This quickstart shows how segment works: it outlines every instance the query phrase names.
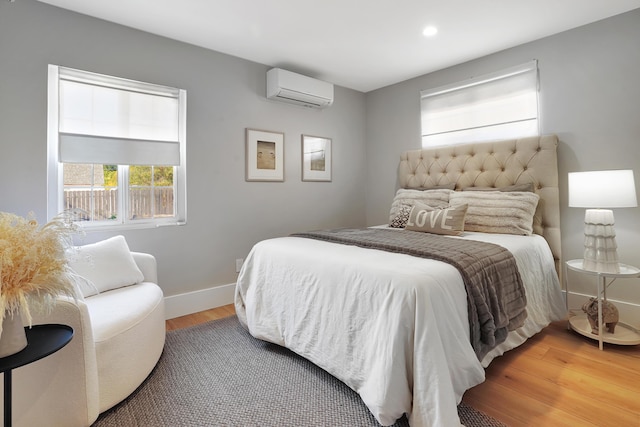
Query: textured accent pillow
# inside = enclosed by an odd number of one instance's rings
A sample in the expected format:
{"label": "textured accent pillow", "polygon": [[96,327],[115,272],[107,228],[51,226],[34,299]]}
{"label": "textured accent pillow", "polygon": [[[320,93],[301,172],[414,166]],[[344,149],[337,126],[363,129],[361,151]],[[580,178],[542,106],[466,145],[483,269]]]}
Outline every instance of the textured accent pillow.
{"label": "textured accent pillow", "polygon": [[413,207],[408,221],[405,228],[408,230],[426,232],[435,234],[452,235],[459,235],[465,230],[465,216],[467,209],[467,205],[461,205],[454,207],[435,209],[417,202]]}
{"label": "textured accent pillow", "polygon": [[452,183],[448,184],[437,185],[433,186],[425,187],[413,188],[416,190],[424,191],[426,190],[445,189],[454,190],[456,185],[455,183]]}
{"label": "textured accent pillow", "polygon": [[68,261],[69,267],[86,281],[80,280],[79,286],[84,298],[102,292],[142,282],[144,278],[143,274],[137,266],[124,237],[120,235],[95,243],[77,247],[73,253],[69,254]]}
{"label": "textured accent pillow", "polygon": [[508,186],[502,187],[467,187],[462,190],[464,191],[491,191],[512,192],[516,191],[523,192],[534,192],[534,187],[533,183],[527,183],[523,184],[516,184]]}
{"label": "textured accent pillow", "polygon": [[395,217],[390,221],[390,227],[395,228],[404,228],[409,218],[411,212],[412,206],[408,205],[402,205],[399,211]]}
{"label": "textured accent pillow", "polygon": [[468,205],[465,223],[465,230],[489,233],[525,235],[531,235],[533,230],[533,220],[539,198],[538,194],[531,192],[470,191],[463,191],[452,194],[450,198],[450,206]]}
{"label": "textured accent pillow", "polygon": [[398,214],[403,205],[413,206],[416,201],[432,207],[433,209],[448,207],[449,203],[449,195],[454,191],[447,189],[419,190],[410,189],[399,189],[396,193],[390,209],[389,224]]}

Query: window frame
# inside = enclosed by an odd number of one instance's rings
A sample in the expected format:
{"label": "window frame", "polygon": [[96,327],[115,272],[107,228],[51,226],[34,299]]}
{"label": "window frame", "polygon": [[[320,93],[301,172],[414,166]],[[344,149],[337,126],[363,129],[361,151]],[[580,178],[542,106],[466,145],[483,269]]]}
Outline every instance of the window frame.
{"label": "window frame", "polygon": [[81,228],[87,230],[117,230],[151,228],[163,226],[185,225],[187,220],[187,195],[186,176],[187,170],[186,147],[186,90],[170,88],[163,86],[93,73],[49,64],[48,69],[48,94],[47,109],[48,113],[47,134],[47,217],[51,219],[64,211],[64,165],[60,160],[60,133],[59,129],[60,115],[60,92],[59,88],[60,74],[60,69],[86,76],[89,81],[96,82],[108,81],[113,82],[121,81],[125,84],[137,86],[141,91],[150,90],[156,87],[177,91],[178,107],[178,133],[180,164],[173,167],[174,216],[169,218],[129,219],[129,165],[118,165],[117,177],[118,187],[118,212],[116,220],[89,221],[76,221]]}

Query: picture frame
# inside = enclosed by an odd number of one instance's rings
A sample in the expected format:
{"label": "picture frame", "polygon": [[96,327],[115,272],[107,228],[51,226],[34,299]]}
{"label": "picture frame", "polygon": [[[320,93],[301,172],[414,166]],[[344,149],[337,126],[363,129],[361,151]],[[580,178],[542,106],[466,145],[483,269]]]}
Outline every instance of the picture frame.
{"label": "picture frame", "polygon": [[246,181],[284,181],[284,133],[246,128],[246,147],[245,151],[246,163]]}
{"label": "picture frame", "polygon": [[321,181],[330,182],[332,179],[332,139],[330,138],[302,134],[302,181]]}

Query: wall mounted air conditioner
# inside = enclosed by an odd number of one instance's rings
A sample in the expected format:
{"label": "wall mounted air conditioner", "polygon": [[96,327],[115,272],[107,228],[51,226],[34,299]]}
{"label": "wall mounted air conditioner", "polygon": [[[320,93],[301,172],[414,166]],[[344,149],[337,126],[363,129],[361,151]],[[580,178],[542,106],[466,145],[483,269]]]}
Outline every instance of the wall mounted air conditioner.
{"label": "wall mounted air conditioner", "polygon": [[302,75],[278,68],[272,68],[267,73],[267,98],[284,102],[315,108],[325,108],[331,106],[333,102],[334,94],[333,84]]}

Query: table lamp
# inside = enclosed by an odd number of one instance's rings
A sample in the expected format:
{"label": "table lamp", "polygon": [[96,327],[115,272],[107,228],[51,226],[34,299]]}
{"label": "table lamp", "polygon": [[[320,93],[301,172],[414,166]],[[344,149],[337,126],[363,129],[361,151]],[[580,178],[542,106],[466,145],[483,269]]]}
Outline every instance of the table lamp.
{"label": "table lamp", "polygon": [[611,208],[637,207],[637,202],[633,170],[609,170],[605,171],[573,172],[568,174],[569,200],[569,206],[587,208],[584,221],[585,226],[583,269],[599,272],[620,273],[614,227],[614,216]]}

